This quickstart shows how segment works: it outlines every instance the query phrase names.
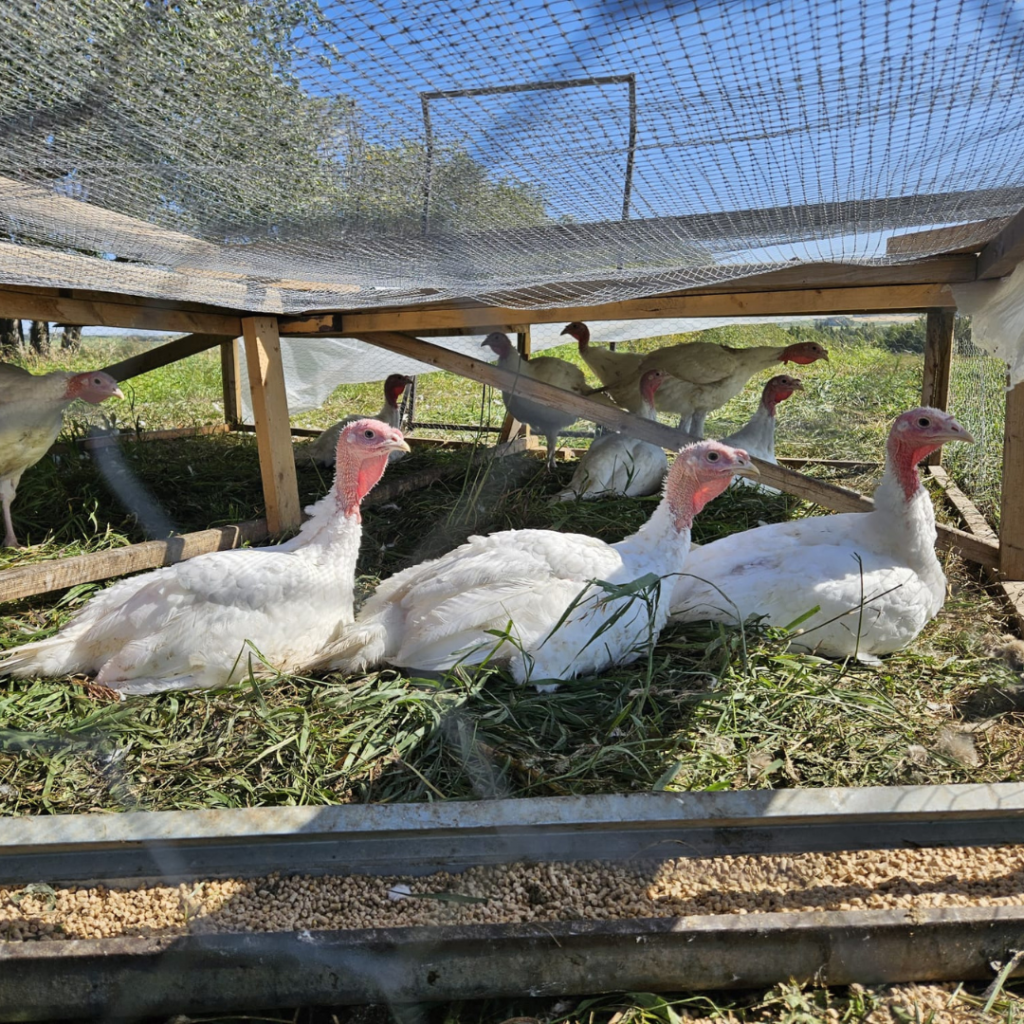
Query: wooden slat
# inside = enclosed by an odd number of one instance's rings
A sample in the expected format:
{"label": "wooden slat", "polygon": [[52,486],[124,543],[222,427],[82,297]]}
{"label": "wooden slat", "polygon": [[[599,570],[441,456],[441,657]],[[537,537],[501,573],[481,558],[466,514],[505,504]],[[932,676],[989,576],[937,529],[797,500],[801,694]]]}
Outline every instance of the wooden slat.
{"label": "wooden slat", "polygon": [[10,601],[65,588],[171,564],[206,553],[237,547],[244,543],[265,540],[268,535],[266,520],[256,520],[233,525],[175,536],[165,540],[147,542],[123,548],[54,560],[0,572],[0,600]]}
{"label": "wooden slat", "polygon": [[1024,262],[1024,208],[1018,212],[980,252],[978,256],[978,279],[989,279],[1002,277],[1011,273],[1020,262]]}
{"label": "wooden slat", "polygon": [[269,531],[274,535],[299,527],[301,515],[277,322],[274,317],[245,317],[242,322],[248,373],[256,431]]}
{"label": "wooden slat", "polygon": [[411,331],[477,327],[483,332],[495,323],[514,322],[536,324],[576,320],[641,319],[684,317],[752,316],[857,313],[925,310],[931,307],[956,308],[950,286],[945,283],[763,292],[741,292],[742,282],[737,282],[735,293],[695,293],[630,300],[587,306],[554,306],[542,309],[518,309],[477,306],[440,306],[425,310],[400,310],[317,315],[298,318],[283,318],[282,332],[288,335],[317,334],[355,337],[371,331]]}
{"label": "wooden slat", "polygon": [[[941,466],[930,466],[929,471],[942,488],[945,496],[961,516],[970,533],[989,541],[998,543],[998,537],[985,517],[949,476],[947,471]],[[986,573],[1016,619],[1018,629],[1024,634],[1024,582],[1006,581],[997,570],[988,569]]]}
{"label": "wooden slat", "polygon": [[186,336],[148,350],[137,355],[108,366],[103,369],[118,381],[124,381],[217,346],[223,342],[223,336],[211,334],[190,334]]}
{"label": "wooden slat", "polygon": [[[933,309],[928,311],[926,325],[926,339],[922,391],[922,404],[947,411],[952,356],[955,315],[952,310]],[[941,448],[926,457],[924,465],[937,465],[941,463]]]}
{"label": "wooden slat", "polygon": [[221,365],[224,418],[226,423],[235,426],[242,422],[242,402],[238,339],[231,339],[221,342]]}
{"label": "wooden slat", "polygon": [[181,333],[190,332],[232,337],[241,334],[241,320],[237,314],[204,313],[170,308],[153,299],[153,305],[141,305],[136,302],[101,301],[64,298],[58,295],[47,295],[34,291],[22,291],[11,288],[0,288],[0,317],[31,319],[73,323],[85,326],[100,326]]}
{"label": "wooden slat", "polygon": [[[623,430],[643,440],[674,450],[693,440],[689,435],[660,423],[645,420],[624,411],[600,404],[588,398],[530,379],[514,375],[486,363],[404,334],[379,332],[358,337],[366,342],[458,374],[578,415],[617,430]],[[873,507],[872,500],[852,490],[807,477],[782,467],[756,460],[764,482],[792,494],[836,511],[870,511]],[[963,531],[939,526],[939,547],[959,549],[966,558],[984,565],[995,566],[998,560],[998,548]]]}
{"label": "wooden slat", "polygon": [[886,254],[942,253],[947,254],[976,253],[1004,227],[1010,218],[1002,217],[952,226],[924,230],[892,236],[886,240]]}
{"label": "wooden slat", "polygon": [[1012,581],[1024,581],[1024,382],[1007,393],[1006,406],[1000,526],[1001,556],[1000,566],[1004,579]]}

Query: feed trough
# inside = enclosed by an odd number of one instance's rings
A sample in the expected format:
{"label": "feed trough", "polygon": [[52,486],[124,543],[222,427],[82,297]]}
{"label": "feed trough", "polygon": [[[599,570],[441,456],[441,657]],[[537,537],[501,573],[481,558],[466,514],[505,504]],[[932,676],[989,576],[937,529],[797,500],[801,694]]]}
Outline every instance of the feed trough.
{"label": "feed trough", "polygon": [[0,887],[6,894],[0,933],[0,1021],[196,1012],[322,1003],[401,1002],[645,990],[756,987],[792,977],[832,984],[987,978],[1019,943],[1024,927],[1024,853],[1013,845],[1024,839],[1024,784],[569,797],[464,803],[143,813],[9,819],[0,845]]}

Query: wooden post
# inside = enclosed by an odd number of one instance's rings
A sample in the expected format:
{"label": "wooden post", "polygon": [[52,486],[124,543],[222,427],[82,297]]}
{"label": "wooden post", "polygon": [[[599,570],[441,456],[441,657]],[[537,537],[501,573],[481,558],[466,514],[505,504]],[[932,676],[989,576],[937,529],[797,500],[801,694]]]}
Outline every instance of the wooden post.
{"label": "wooden post", "polygon": [[221,343],[221,360],[224,418],[226,423],[232,426],[236,426],[242,422],[241,385],[237,339],[231,339]]}
{"label": "wooden post", "polygon": [[1000,568],[1004,579],[1012,581],[1024,581],[1024,382],[1007,392],[1006,407],[1000,528]]}
{"label": "wooden post", "polygon": [[301,516],[277,321],[275,317],[257,316],[243,318],[242,323],[248,373],[256,431],[268,526],[272,535],[299,527]]}
{"label": "wooden post", "polygon": [[[498,444],[505,443],[517,437],[529,438],[531,433],[529,425],[520,423],[511,413],[507,412],[498,436]],[[517,333],[517,348],[521,358],[528,359],[531,354],[531,340],[530,325],[524,325]]]}
{"label": "wooden post", "polygon": [[[953,344],[955,312],[949,309],[933,308],[927,311],[922,398],[922,405],[934,407],[945,411],[948,407],[948,401]],[[941,465],[941,448],[926,457],[923,465]]]}

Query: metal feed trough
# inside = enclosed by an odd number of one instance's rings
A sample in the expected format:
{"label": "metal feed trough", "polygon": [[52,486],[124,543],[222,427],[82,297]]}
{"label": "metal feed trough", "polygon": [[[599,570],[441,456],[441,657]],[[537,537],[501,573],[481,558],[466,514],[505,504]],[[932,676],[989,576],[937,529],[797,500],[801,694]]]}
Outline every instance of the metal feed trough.
{"label": "metal feed trough", "polygon": [[[993,966],[1024,942],[1024,906],[717,915],[629,920],[232,934],[0,943],[0,1021],[22,1021],[97,1016],[106,1018],[295,1005],[445,1000],[516,996],[763,986],[792,977],[832,984],[990,978]],[[0,832],[0,884],[130,884],[283,874],[418,875],[520,861],[645,861],[701,856],[998,844],[1024,841],[1024,784],[591,796],[460,803],[81,815],[6,819]]]}

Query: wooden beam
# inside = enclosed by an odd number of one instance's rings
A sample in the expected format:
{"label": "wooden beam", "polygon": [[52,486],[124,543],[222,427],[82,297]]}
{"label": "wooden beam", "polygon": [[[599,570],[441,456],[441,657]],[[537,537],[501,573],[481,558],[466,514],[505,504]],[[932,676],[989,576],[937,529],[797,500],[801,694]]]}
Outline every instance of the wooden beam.
{"label": "wooden beam", "polygon": [[67,298],[11,288],[0,288],[0,317],[44,320],[88,326],[101,326],[145,330],[167,331],[176,333],[191,332],[231,337],[242,334],[239,314],[204,313],[175,309],[156,300],[150,305],[139,305],[137,300],[129,302],[87,300]]}
{"label": "wooden beam", "polygon": [[[922,393],[922,404],[947,411],[952,355],[955,311],[943,309],[930,309],[927,314]],[[940,465],[942,448],[925,457],[924,465]]]}
{"label": "wooden beam", "polygon": [[[619,409],[601,404],[583,396],[505,371],[481,361],[404,334],[380,332],[358,337],[363,341],[501,389],[578,415],[616,430],[623,430],[643,440],[674,450],[694,440],[690,435],[660,423],[645,420]],[[763,482],[836,511],[870,511],[874,506],[870,499],[852,490],[823,482],[756,459]],[[987,566],[998,564],[998,548],[963,531],[939,525],[939,546],[960,550],[966,558]]]}
{"label": "wooden beam", "polygon": [[245,317],[242,322],[248,373],[256,430],[269,532],[275,535],[297,528],[301,522],[301,515],[277,322],[274,317]]}
{"label": "wooden beam", "polygon": [[918,231],[890,236],[886,242],[886,255],[899,254],[932,253],[953,254],[976,253],[995,237],[1008,221],[1009,216]]}
{"label": "wooden beam", "polygon": [[189,334],[184,337],[152,348],[135,356],[107,366],[103,369],[119,382],[127,380],[217,346],[223,342],[223,336],[208,334]]}
{"label": "wooden beam", "polygon": [[[929,471],[942,488],[946,498],[959,514],[970,532],[976,536],[988,541],[998,543],[998,537],[985,517],[949,476],[947,471],[941,466],[930,466]],[[998,571],[990,569],[986,573],[1014,617],[1019,631],[1024,635],[1024,583],[1004,580]]]}
{"label": "wooden beam", "polygon": [[165,540],[152,541],[112,550],[53,560],[0,572],[0,600],[10,601],[56,590],[171,564],[206,553],[237,547],[246,542],[256,542],[266,539],[268,535],[266,520],[257,520],[219,528],[174,536]]}
{"label": "wooden beam", "polygon": [[1005,423],[1000,525],[1001,568],[1004,579],[1012,581],[1024,581],[1024,383],[1020,383],[1007,393]]}
{"label": "wooden beam", "polygon": [[224,417],[226,423],[236,428],[242,421],[242,402],[238,339],[231,339],[221,342],[221,364]]}
{"label": "wooden beam", "polygon": [[980,252],[978,256],[978,280],[1003,277],[1011,273],[1020,262],[1024,262],[1024,208],[1016,214]]}
{"label": "wooden beam", "polygon": [[574,320],[645,319],[682,317],[759,316],[914,311],[933,307],[956,308],[949,284],[898,285],[770,292],[742,292],[742,282],[737,282],[737,291],[728,293],[687,294],[629,300],[592,305],[523,309],[476,306],[440,306],[425,310],[399,310],[317,315],[284,320],[282,331],[288,335],[316,334],[354,337],[374,331],[415,332],[421,329],[477,328],[483,334],[496,323],[555,323]]}

